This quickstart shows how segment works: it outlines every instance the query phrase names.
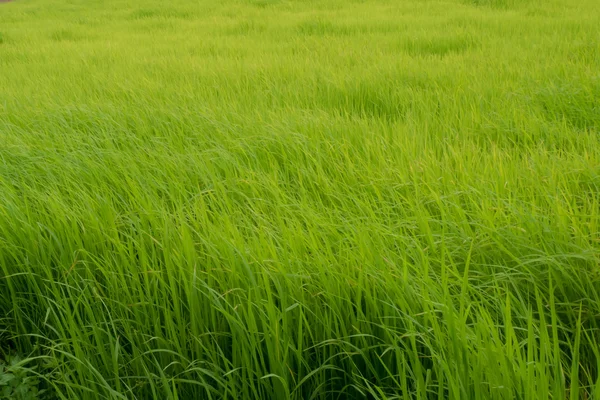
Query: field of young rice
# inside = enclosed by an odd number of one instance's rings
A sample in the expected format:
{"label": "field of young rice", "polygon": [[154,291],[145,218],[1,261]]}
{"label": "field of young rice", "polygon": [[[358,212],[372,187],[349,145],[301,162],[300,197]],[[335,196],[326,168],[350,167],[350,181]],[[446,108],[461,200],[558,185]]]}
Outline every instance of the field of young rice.
{"label": "field of young rice", "polygon": [[280,400],[409,399],[600,399],[600,2],[593,0],[16,0],[0,3],[0,399],[179,399]]}

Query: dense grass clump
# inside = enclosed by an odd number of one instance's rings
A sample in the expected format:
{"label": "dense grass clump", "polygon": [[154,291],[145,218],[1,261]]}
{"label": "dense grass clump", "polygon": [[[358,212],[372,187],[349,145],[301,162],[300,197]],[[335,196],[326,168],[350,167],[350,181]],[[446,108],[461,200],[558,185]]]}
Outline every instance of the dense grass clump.
{"label": "dense grass clump", "polygon": [[600,8],[595,0],[360,1],[228,0],[222,1],[18,0],[0,5],[0,398],[125,399],[600,399]]}

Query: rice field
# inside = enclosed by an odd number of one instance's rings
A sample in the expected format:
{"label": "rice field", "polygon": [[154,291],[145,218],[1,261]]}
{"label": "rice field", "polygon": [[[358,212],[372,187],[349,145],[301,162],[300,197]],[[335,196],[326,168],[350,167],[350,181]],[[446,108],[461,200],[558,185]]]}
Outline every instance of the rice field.
{"label": "rice field", "polygon": [[309,400],[350,399],[600,399],[600,5],[597,0],[102,0],[16,0],[0,4],[0,399],[305,399]]}

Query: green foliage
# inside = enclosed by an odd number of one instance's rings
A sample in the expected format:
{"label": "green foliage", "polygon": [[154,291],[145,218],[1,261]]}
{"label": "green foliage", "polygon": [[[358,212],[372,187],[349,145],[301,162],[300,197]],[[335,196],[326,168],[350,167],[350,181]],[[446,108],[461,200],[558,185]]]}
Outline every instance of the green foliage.
{"label": "green foliage", "polygon": [[94,399],[600,399],[600,103],[599,10],[596,0],[503,1],[427,0],[301,1],[243,0],[203,1],[29,0],[0,5],[0,201],[0,352],[30,356],[8,358],[0,371],[1,393],[5,398]]}
{"label": "green foliage", "polygon": [[0,361],[0,399],[23,400],[37,400],[43,398],[45,391],[39,389],[41,381],[36,373],[37,366],[28,368],[19,356],[8,357],[7,362]]}

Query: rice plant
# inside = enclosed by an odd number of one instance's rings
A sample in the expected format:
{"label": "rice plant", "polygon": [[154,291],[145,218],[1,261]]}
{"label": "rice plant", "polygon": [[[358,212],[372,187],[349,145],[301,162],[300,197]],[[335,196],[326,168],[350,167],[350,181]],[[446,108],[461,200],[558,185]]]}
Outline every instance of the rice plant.
{"label": "rice plant", "polygon": [[156,0],[17,0],[0,4],[0,399],[587,399],[600,398],[600,14],[596,0],[501,1],[427,0],[300,1],[286,0],[160,1]]}

